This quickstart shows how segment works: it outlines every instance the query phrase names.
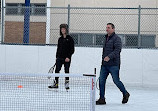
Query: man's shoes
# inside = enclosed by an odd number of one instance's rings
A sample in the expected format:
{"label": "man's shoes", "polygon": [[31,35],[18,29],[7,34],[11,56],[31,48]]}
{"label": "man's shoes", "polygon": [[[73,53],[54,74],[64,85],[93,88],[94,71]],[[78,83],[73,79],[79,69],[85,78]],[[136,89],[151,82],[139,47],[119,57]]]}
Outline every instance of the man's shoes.
{"label": "man's shoes", "polygon": [[122,104],[123,104],[127,103],[130,95],[128,92],[123,96]]}
{"label": "man's shoes", "polygon": [[96,105],[102,105],[106,104],[105,98],[101,99],[103,98],[99,98],[97,102],[96,100]]}

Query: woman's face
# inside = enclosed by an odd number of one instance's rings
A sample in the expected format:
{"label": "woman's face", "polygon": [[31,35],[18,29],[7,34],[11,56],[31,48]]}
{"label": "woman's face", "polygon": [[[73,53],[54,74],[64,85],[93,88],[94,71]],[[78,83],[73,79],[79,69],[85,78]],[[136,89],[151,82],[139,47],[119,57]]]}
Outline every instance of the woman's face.
{"label": "woman's face", "polygon": [[61,32],[64,36],[66,33],[66,29],[65,28],[61,28]]}

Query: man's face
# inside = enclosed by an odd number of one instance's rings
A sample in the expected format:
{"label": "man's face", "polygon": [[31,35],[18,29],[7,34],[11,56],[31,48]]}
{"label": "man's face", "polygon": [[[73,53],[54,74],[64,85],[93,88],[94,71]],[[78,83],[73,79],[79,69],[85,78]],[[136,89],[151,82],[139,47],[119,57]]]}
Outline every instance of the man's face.
{"label": "man's face", "polygon": [[107,34],[111,34],[115,31],[114,30],[111,25],[107,25],[106,30]]}
{"label": "man's face", "polygon": [[66,29],[65,28],[61,28],[61,30],[62,34],[66,34]]}

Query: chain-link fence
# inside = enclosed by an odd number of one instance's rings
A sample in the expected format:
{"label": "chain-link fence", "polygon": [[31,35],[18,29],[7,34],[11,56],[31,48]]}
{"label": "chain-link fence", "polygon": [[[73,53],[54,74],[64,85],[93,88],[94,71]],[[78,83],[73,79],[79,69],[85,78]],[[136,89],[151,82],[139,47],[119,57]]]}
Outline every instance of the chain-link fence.
{"label": "chain-link fence", "polygon": [[46,5],[32,5],[29,7],[24,7],[24,4],[6,4],[6,6],[2,8],[2,19],[1,42],[3,44],[19,44],[52,45],[57,44],[58,38],[60,37],[59,32],[59,28],[60,24],[65,23],[69,24],[69,33],[73,38],[75,42],[76,46],[102,47],[103,42],[104,43],[106,31],[106,23],[113,23],[115,26],[116,32],[122,40],[123,47],[136,48],[158,48],[158,8],[141,8],[141,5],[137,8],[109,8],[75,7],[70,7],[70,5],[67,7],[46,7]]}

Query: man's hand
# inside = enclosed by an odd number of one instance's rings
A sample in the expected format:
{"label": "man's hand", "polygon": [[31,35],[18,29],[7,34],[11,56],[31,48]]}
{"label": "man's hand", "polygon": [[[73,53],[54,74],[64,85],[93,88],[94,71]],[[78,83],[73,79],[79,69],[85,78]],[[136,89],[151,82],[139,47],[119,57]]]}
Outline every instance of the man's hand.
{"label": "man's hand", "polygon": [[70,60],[71,59],[67,58],[66,57],[65,62],[69,62]]}
{"label": "man's hand", "polygon": [[107,55],[104,59],[104,61],[108,62],[110,59]]}

